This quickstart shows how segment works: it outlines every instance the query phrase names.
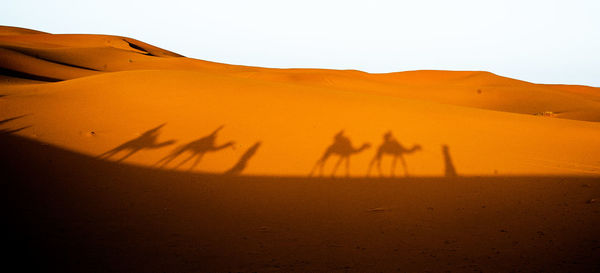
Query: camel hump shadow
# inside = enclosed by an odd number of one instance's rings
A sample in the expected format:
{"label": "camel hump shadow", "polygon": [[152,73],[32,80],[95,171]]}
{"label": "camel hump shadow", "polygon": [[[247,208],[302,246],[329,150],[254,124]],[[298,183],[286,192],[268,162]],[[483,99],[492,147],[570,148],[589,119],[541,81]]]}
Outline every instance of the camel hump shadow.
{"label": "camel hump shadow", "polygon": [[242,155],[238,161],[231,169],[227,170],[224,174],[233,176],[241,174],[247,166],[248,162],[256,153],[261,144],[260,140],[252,146]]}
{"label": "camel hump shadow", "polygon": [[338,160],[333,169],[331,176],[334,177],[337,170],[342,161],[346,161],[346,176],[349,177],[350,161],[350,156],[356,154],[360,153],[365,150],[371,147],[371,144],[367,142],[363,143],[360,147],[356,148],[352,145],[350,138],[345,135],[343,129],[334,135],[334,140],[332,144],[328,146],[323,154],[317,161],[309,174],[311,177],[318,170],[320,176],[323,176],[324,171],[324,167],[329,157],[334,155],[338,156]]}
{"label": "camel hump shadow", "polygon": [[381,166],[381,162],[384,155],[392,155],[391,172],[391,177],[395,176],[396,161],[399,158],[402,164],[405,176],[409,176],[407,165],[405,160],[404,155],[413,153],[422,150],[421,145],[417,144],[414,145],[410,148],[405,148],[393,135],[391,131],[389,131],[383,134],[383,141],[378,148],[376,153],[369,165],[367,172],[367,176],[369,176],[371,172],[373,165],[376,165],[380,176],[383,176],[383,174]]}
{"label": "camel hump shadow", "polygon": [[208,135],[199,138],[177,147],[166,156],[162,158],[154,164],[159,166],[161,168],[165,167],[173,161],[188,152],[189,156],[178,163],[174,168],[175,169],[179,168],[189,161],[195,158],[195,160],[188,170],[193,170],[198,165],[206,153],[219,151],[229,147],[235,148],[234,146],[235,142],[231,141],[221,145],[216,145],[216,140],[219,132],[223,129],[224,125],[221,125]]}
{"label": "camel hump shadow", "polygon": [[98,156],[98,158],[108,159],[123,151],[128,152],[123,156],[115,162],[120,162],[128,158],[134,154],[142,150],[149,149],[156,149],[171,145],[175,143],[175,140],[170,140],[162,142],[158,142],[158,138],[160,134],[160,130],[167,124],[164,123],[143,133],[140,136],[130,140]]}

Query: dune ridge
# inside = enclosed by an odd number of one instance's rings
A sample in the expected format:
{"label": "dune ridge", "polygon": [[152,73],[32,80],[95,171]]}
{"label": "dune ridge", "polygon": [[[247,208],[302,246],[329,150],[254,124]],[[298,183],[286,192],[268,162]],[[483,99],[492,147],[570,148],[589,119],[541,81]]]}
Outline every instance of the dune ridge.
{"label": "dune ridge", "polygon": [[[552,112],[554,117],[592,121],[600,121],[599,88],[535,84],[499,76],[488,72],[478,71],[436,71],[428,70],[373,74],[349,70],[306,69],[272,69],[221,64],[186,58],[178,54],[152,46],[134,39],[116,36],[68,34],[58,35],[39,33],[33,31],[22,34],[0,36],[1,58],[2,69],[16,73],[4,73],[3,78],[12,77],[13,83],[19,75],[33,75],[21,77],[33,80],[43,79],[66,80],[93,75],[102,72],[111,72],[135,70],[196,70],[238,74],[244,77],[294,84],[311,85],[354,91],[369,92],[493,110],[529,114]],[[3,32],[10,32],[6,28]]]}

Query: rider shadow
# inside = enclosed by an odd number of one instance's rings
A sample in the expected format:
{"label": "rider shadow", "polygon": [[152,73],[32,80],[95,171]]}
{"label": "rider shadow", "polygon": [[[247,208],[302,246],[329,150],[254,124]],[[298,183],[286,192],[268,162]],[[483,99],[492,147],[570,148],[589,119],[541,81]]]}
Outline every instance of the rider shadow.
{"label": "rider shadow", "polygon": [[342,161],[346,161],[346,176],[349,176],[350,162],[350,155],[357,154],[371,147],[370,143],[365,142],[363,145],[358,148],[354,148],[349,138],[344,135],[344,131],[342,130],[334,136],[334,141],[325,151],[321,158],[317,160],[313,168],[309,174],[311,177],[318,168],[319,170],[319,175],[323,177],[324,167],[329,157],[336,154],[339,158],[336,164],[333,169],[331,176],[334,177],[337,170]]}
{"label": "rider shadow", "polygon": [[235,142],[231,141],[219,146],[216,146],[215,143],[218,132],[224,127],[221,126],[208,135],[180,146],[176,148],[170,153],[155,163],[154,165],[159,165],[160,168],[164,167],[185,153],[189,151],[190,155],[175,166],[174,169],[176,169],[183,165],[195,157],[197,158],[188,170],[193,170],[199,163],[203,157],[207,152],[216,152],[225,148],[230,147],[234,148],[234,143]]}
{"label": "rider shadow", "polygon": [[422,149],[420,145],[416,144],[410,148],[406,148],[399,143],[397,139],[393,136],[391,131],[389,131],[384,134],[383,138],[383,142],[378,148],[376,153],[374,157],[371,161],[367,172],[367,176],[369,176],[372,168],[375,163],[376,165],[380,176],[384,176],[381,167],[381,163],[383,155],[390,155],[393,157],[391,167],[391,177],[395,177],[396,162],[398,158],[400,158],[404,171],[405,176],[409,175],[406,163],[404,157],[405,154],[409,154],[413,153]]}
{"label": "rider shadow", "polygon": [[225,175],[236,176],[241,174],[246,167],[249,160],[253,157],[260,146],[262,142],[258,141],[260,142],[257,142],[252,146],[244,153],[236,164],[230,169],[223,174]]}
{"label": "rider shadow", "polygon": [[126,155],[115,161],[120,162],[126,159],[136,153],[142,150],[147,149],[157,149],[166,146],[170,145],[176,142],[175,140],[169,140],[161,143],[157,142],[160,130],[166,123],[160,125],[143,133],[143,134],[138,137],[124,143],[98,156],[98,158],[107,159],[123,151],[129,151]]}

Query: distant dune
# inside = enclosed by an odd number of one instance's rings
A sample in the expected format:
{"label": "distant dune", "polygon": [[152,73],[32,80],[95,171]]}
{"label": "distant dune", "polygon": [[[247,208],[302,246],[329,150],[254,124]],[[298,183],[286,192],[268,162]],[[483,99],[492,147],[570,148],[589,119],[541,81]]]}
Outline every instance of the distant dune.
{"label": "distant dune", "polygon": [[[409,175],[434,176],[445,174],[442,145],[447,145],[458,175],[535,174],[567,174],[600,175],[600,88],[582,86],[534,84],[481,71],[414,71],[378,74],[349,70],[305,69],[274,69],[223,64],[189,58],[130,38],[106,35],[52,34],[12,27],[0,27],[0,119],[23,117],[2,125],[1,129],[28,127],[17,134],[93,156],[100,155],[131,140],[139,142],[138,147],[125,147],[105,160],[117,160],[154,167],[177,149],[209,135],[217,128],[224,126],[202,149],[187,148],[162,167],[217,173],[228,171],[254,143],[262,143],[247,160],[242,174],[279,175],[308,175],[317,161],[334,141],[334,135],[341,131],[353,150],[366,142],[370,147],[348,156],[349,166],[343,161],[337,170],[337,175],[364,176],[386,132],[391,132],[394,139],[405,149],[417,143],[424,149],[403,156]],[[344,158],[344,149],[338,147],[325,162],[324,175],[330,175],[340,155]],[[388,153],[382,160],[383,174],[390,175],[393,155]],[[160,130],[145,138],[143,133],[164,123]],[[225,149],[210,150],[230,141],[235,144]],[[396,175],[404,175],[403,167],[398,159]],[[158,148],[152,145],[169,140],[174,141]]]}

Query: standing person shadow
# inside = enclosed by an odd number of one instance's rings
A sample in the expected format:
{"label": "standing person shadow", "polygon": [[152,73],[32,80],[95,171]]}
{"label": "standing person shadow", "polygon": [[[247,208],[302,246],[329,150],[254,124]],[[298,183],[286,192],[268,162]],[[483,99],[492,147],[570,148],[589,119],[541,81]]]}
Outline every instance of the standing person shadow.
{"label": "standing person shadow", "polygon": [[382,157],[387,154],[393,156],[391,168],[391,177],[395,177],[395,171],[397,158],[400,158],[404,170],[405,176],[408,176],[408,171],[406,163],[404,157],[405,154],[413,153],[422,149],[420,145],[416,144],[412,147],[408,149],[402,146],[393,136],[391,131],[389,131],[384,134],[383,139],[383,143],[379,146],[377,151],[374,157],[371,161],[367,173],[368,177],[374,164],[376,164],[380,176],[383,176],[381,165]]}
{"label": "standing person shadow", "polygon": [[242,172],[246,167],[248,162],[254,155],[262,143],[260,142],[261,141],[257,142],[252,146],[244,153],[236,164],[230,169],[223,174],[228,175],[236,176],[234,175],[240,175]]}
{"label": "standing person shadow", "polygon": [[216,138],[218,133],[224,126],[220,126],[209,135],[190,142],[184,145],[179,146],[175,149],[169,154],[158,161],[153,165],[159,165],[160,168],[164,167],[177,158],[188,151],[191,155],[185,159],[175,166],[174,169],[176,169],[183,165],[196,156],[196,159],[189,169],[189,170],[193,170],[199,163],[203,157],[207,152],[215,152],[224,149],[228,147],[233,147],[234,143],[233,141],[228,142],[222,145],[218,146],[215,145]]}
{"label": "standing person shadow", "polygon": [[458,176],[450,155],[448,145],[442,145],[442,152],[444,157],[445,171],[445,177],[449,178]]}
{"label": "standing person shadow", "polygon": [[309,174],[311,177],[318,168],[319,170],[319,175],[323,177],[324,166],[328,158],[333,155],[337,155],[339,158],[336,164],[333,169],[331,176],[334,177],[337,170],[342,161],[346,160],[346,176],[349,176],[350,161],[349,160],[351,155],[359,153],[371,147],[370,143],[365,142],[363,145],[358,148],[354,148],[351,143],[350,139],[344,135],[344,131],[342,130],[334,136],[334,141],[326,150],[319,160],[318,159],[313,168]]}
{"label": "standing person shadow", "polygon": [[169,140],[164,142],[158,143],[157,140],[160,130],[166,123],[160,125],[143,133],[143,134],[136,138],[126,142],[98,156],[98,158],[102,158],[107,159],[117,154],[122,151],[129,151],[126,155],[116,161],[116,162],[120,162],[124,160],[143,149],[157,149],[166,146],[170,145],[176,142],[175,140]]}

